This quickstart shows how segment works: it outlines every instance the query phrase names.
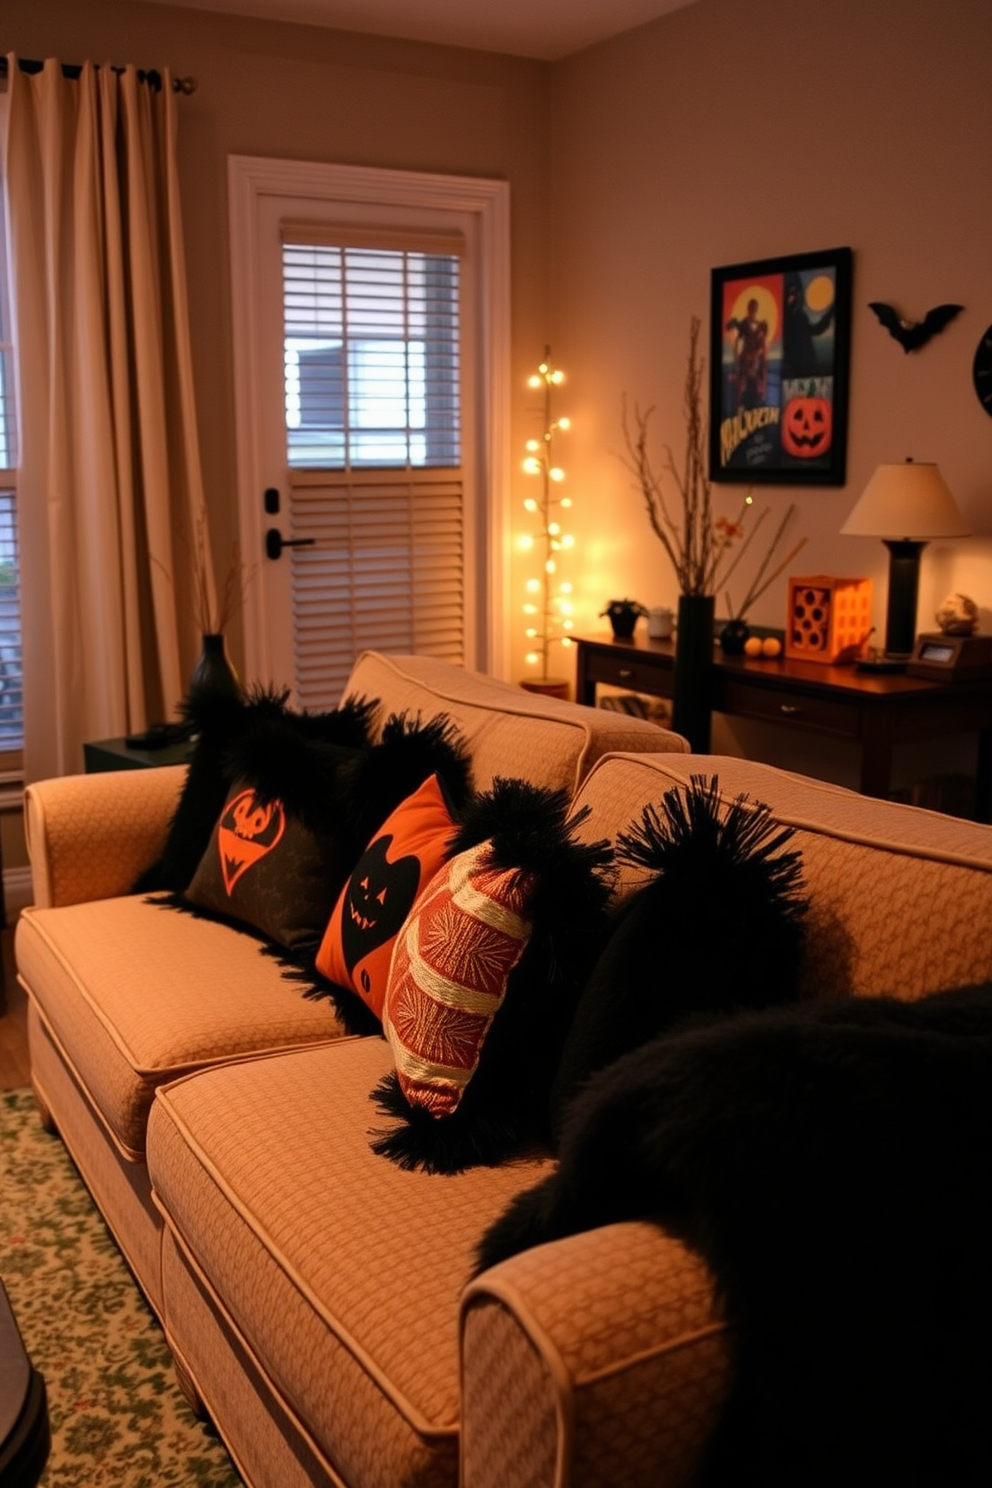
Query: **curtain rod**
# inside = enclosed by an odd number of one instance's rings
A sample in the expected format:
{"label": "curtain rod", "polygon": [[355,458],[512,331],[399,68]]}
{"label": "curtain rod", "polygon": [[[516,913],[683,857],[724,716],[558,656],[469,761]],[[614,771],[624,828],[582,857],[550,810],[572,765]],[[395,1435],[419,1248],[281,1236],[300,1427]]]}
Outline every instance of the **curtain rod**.
{"label": "curtain rod", "polygon": [[[189,76],[172,78],[173,92],[188,96],[197,90],[197,80]],[[161,73],[154,69],[137,71],[140,82],[146,82],[155,89],[160,89],[162,85]],[[18,65],[23,72],[33,74],[43,71],[44,62],[34,59],[18,58]],[[79,79],[83,65],[62,63],[61,67],[63,76],[70,79]],[[0,56],[0,77],[6,77],[8,73],[8,61],[6,56]],[[118,73],[125,71],[123,66],[113,66],[112,70]],[[101,64],[94,64],[98,69]]]}

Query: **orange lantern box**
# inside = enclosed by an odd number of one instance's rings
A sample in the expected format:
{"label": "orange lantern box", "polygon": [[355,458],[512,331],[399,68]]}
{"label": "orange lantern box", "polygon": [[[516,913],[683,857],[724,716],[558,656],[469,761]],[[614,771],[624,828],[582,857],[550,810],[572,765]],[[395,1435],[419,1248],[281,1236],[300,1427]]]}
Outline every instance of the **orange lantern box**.
{"label": "orange lantern box", "polygon": [[784,648],[787,658],[825,663],[853,660],[860,654],[871,630],[872,580],[866,578],[850,579],[822,576],[790,578],[788,608]]}

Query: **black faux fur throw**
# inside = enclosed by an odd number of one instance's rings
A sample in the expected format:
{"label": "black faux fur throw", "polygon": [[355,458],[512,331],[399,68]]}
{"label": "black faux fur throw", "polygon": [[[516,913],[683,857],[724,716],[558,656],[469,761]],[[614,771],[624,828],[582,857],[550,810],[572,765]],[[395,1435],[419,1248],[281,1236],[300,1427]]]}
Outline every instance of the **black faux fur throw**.
{"label": "black faux fur throw", "polygon": [[707,1488],[982,1488],[992,1482],[992,986],[951,991],[909,1004],[889,999],[855,999],[750,1013],[664,1037],[630,1053],[596,1076],[569,1110],[557,1172],[516,1200],[480,1243],[479,1270],[534,1244],[624,1219],[652,1220],[685,1241],[708,1262],[730,1326],[736,1378],[697,1482]]}

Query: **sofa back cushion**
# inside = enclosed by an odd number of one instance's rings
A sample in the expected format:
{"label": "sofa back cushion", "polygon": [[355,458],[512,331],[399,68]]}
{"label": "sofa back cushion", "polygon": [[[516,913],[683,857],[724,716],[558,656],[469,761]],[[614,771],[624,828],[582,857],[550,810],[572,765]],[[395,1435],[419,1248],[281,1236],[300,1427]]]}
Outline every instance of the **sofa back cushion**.
{"label": "sofa back cushion", "polygon": [[687,741],[649,721],[610,711],[545,697],[439,659],[365,651],[357,660],[344,697],[381,699],[390,712],[421,713],[425,719],[444,713],[470,748],[475,789],[488,790],[496,777],[523,777],[537,786],[573,791],[601,755],[620,750],[640,753],[687,752]]}
{"label": "sofa back cushion", "polygon": [[[992,827],[876,799],[756,763],[725,756],[616,756],[599,762],[576,795],[575,807],[590,806],[580,834],[590,841],[624,831],[648,801],[658,801],[673,784],[687,785],[692,774],[717,775],[721,793],[729,803],[742,793],[768,804],[776,820],[797,829],[791,845],[801,853],[809,911],[806,919],[803,988],[805,995],[891,995],[908,1001],[939,990],[992,980]],[[621,870],[617,896],[624,898],[643,877],[627,866]]]}

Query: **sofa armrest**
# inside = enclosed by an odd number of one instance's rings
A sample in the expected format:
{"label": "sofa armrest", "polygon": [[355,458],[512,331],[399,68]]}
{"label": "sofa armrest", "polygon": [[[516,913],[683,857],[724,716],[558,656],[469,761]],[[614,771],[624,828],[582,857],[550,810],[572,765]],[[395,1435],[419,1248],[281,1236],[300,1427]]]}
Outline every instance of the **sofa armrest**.
{"label": "sofa armrest", "polygon": [[462,1419],[460,1488],[559,1488],[567,1483],[575,1488],[677,1488],[690,1482],[725,1395],[730,1368],[725,1327],[714,1307],[711,1277],[704,1263],[683,1245],[649,1224],[624,1222],[529,1250],[480,1275],[463,1293],[461,1313]]}
{"label": "sofa armrest", "polygon": [[34,903],[43,908],[129,894],[139,876],[154,863],[162,851],[186,776],[185,764],[153,768],[66,776],[33,783],[25,789],[25,833],[32,874]]}

